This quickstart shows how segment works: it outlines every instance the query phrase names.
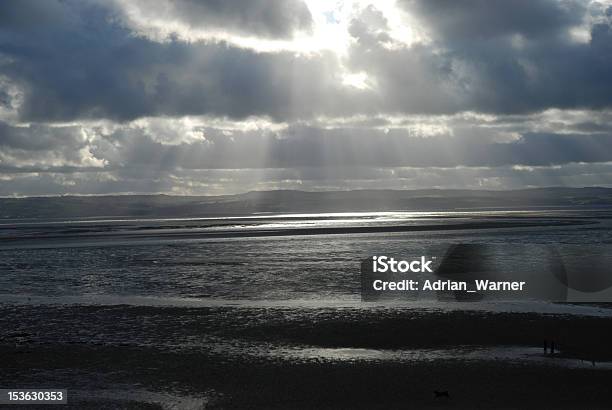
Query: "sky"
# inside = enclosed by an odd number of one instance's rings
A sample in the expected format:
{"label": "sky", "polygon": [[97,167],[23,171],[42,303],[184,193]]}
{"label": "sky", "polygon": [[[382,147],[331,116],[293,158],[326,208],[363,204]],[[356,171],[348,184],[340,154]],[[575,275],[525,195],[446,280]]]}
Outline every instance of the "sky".
{"label": "sky", "polygon": [[312,190],[453,188],[504,189],[551,186],[612,186],[612,0],[381,0],[377,1],[287,0],[22,0],[0,2],[0,196],[153,193],[184,195],[222,195],[257,190],[289,189]]}

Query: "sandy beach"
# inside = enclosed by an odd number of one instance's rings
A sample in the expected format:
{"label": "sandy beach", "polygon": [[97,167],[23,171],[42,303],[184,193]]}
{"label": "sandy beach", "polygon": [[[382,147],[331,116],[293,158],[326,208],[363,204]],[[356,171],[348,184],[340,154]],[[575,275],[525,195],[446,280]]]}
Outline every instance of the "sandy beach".
{"label": "sandy beach", "polygon": [[500,217],[492,214],[411,217],[403,214],[336,216],[330,219],[255,218],[256,222],[149,221],[24,224],[3,229],[0,307],[0,385],[6,388],[67,388],[69,408],[187,409],[464,408],[609,408],[608,386],[612,380],[612,308],[606,304],[561,304],[538,300],[484,300],[468,302],[439,295],[416,300],[362,300],[360,266],[365,255],[427,255],[428,250],[469,243],[461,260],[491,261],[489,250],[499,250],[503,264],[493,266],[500,271],[513,271],[517,259],[537,277],[548,266],[537,251],[558,243],[560,255],[586,251],[605,253],[611,230],[608,214],[579,218],[558,211]]}
{"label": "sandy beach", "polygon": [[[31,386],[68,387],[70,408],[86,408],[94,403],[123,408],[513,408],[609,408],[607,387],[612,379],[611,354],[608,347],[612,332],[612,318],[578,315],[523,313],[493,313],[470,311],[421,311],[398,309],[363,310],[359,309],[231,308],[178,308],[117,305],[111,306],[2,305],[1,350],[3,363],[2,386]],[[545,357],[541,345],[545,339],[556,341],[558,354]],[[449,392],[450,398],[434,398],[434,390]]]}

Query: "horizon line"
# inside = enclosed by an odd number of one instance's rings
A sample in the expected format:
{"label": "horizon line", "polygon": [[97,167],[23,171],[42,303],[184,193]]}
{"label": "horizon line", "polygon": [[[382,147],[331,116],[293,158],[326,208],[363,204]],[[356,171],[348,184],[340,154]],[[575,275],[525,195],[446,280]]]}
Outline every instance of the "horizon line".
{"label": "horizon line", "polygon": [[74,193],[64,194],[37,195],[7,196],[0,195],[0,199],[24,199],[47,198],[59,198],[122,197],[135,196],[152,197],[161,196],[181,198],[204,198],[225,197],[246,195],[254,193],[265,193],[292,192],[320,194],[329,193],[367,192],[407,192],[430,191],[445,191],[449,192],[454,191],[489,192],[510,192],[527,191],[571,189],[589,189],[612,190],[612,187],[600,186],[547,186],[543,187],[531,187],[507,189],[491,189],[463,188],[421,188],[399,189],[388,188],[378,189],[367,188],[359,189],[348,189],[318,190],[312,191],[308,190],[288,189],[256,190],[251,190],[238,193],[212,195],[200,194],[179,194],[159,192],[157,193],[137,193],[133,192],[119,193],[89,194]]}

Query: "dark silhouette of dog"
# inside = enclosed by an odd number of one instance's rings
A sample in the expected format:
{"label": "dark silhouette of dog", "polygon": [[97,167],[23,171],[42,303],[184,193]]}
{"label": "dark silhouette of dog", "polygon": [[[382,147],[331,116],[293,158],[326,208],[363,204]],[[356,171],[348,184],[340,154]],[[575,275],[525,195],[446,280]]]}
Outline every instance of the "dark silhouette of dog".
{"label": "dark silhouette of dog", "polygon": [[450,395],[448,391],[440,391],[434,390],[434,396],[436,399],[441,398],[443,398],[450,399]]}

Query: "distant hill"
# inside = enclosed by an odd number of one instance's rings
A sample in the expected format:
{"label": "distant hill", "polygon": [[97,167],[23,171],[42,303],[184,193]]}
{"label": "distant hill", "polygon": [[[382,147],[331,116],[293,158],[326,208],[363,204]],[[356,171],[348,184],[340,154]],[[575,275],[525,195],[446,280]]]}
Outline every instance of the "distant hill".
{"label": "distant hill", "polygon": [[34,218],[141,217],[177,217],[233,216],[261,212],[271,212],[296,213],[404,210],[415,211],[481,209],[517,209],[537,207],[612,207],[612,188],[544,188],[502,191],[470,190],[366,190],[319,192],[310,192],[286,190],[253,192],[235,195],[215,196],[124,195],[112,196],[77,196],[10,198],[0,198],[0,218]]}

